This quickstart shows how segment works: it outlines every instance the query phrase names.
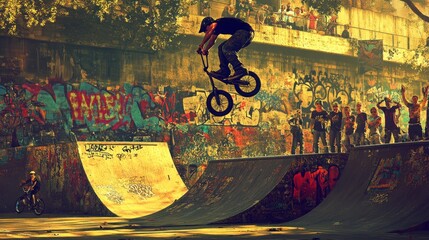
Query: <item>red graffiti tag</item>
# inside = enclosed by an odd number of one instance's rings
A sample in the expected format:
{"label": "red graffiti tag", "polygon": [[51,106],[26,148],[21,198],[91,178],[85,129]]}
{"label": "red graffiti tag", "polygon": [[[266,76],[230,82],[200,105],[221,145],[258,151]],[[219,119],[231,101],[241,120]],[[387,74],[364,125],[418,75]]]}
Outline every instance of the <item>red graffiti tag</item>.
{"label": "red graffiti tag", "polygon": [[111,129],[116,129],[124,125],[128,124],[128,121],[124,121],[125,116],[130,116],[131,111],[128,103],[132,96],[131,94],[125,95],[118,93],[114,94],[106,93],[101,93],[89,94],[85,91],[77,91],[75,90],[68,93],[67,97],[69,101],[73,120],[86,121],[84,120],[93,121],[98,124],[108,124],[114,121],[119,121]]}

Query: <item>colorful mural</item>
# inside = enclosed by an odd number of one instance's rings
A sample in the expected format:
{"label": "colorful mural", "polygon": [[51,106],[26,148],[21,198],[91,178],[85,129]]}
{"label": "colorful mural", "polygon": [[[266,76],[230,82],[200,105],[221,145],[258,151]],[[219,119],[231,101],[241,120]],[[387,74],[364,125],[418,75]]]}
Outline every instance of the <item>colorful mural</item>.
{"label": "colorful mural", "polygon": [[[184,45],[179,52],[150,55],[143,53],[25,40],[13,41],[3,37],[0,41],[13,52],[0,49],[0,107],[0,148],[68,142],[76,140],[107,141],[161,141],[168,142],[176,163],[184,165],[179,170],[190,179],[200,174],[209,160],[240,157],[289,154],[292,138],[287,120],[296,109],[301,108],[303,116],[304,146],[306,153],[312,153],[312,136],[309,129],[310,113],[316,100],[322,100],[323,105],[329,112],[332,101],[353,107],[359,100],[366,111],[387,95],[399,99],[399,90],[396,86],[403,83],[410,87],[410,92],[420,92],[421,83],[411,85],[409,81],[390,83],[374,75],[355,76],[356,64],[322,57],[316,63],[309,53],[286,56],[277,53],[247,49],[241,55],[263,80],[261,93],[252,98],[242,98],[231,88],[226,89],[232,94],[235,104],[231,113],[223,117],[214,117],[208,113],[205,102],[209,92],[208,81],[199,78],[203,73],[198,58],[188,52],[193,44]],[[403,113],[400,118],[402,129],[406,129],[408,114]],[[423,123],[425,114],[421,114]]]}
{"label": "colorful mural", "polygon": [[411,150],[405,155],[402,153],[398,153],[393,156],[387,156],[379,160],[377,167],[368,185],[367,190],[371,197],[369,201],[379,204],[384,203],[389,201],[389,195],[401,184],[405,184],[411,188],[424,185],[429,182],[429,169],[428,165],[429,161],[429,146],[422,146]]}
{"label": "colorful mural", "polygon": [[96,195],[91,193],[92,189],[86,177],[81,164],[77,148],[74,143],[63,143],[54,145],[44,146],[22,147],[3,149],[0,150],[0,187],[10,194],[3,196],[0,202],[0,212],[11,212],[14,208],[14,202],[22,193],[19,188],[21,180],[27,180],[29,170],[35,170],[42,185],[40,193],[48,207],[46,211],[50,212],[61,211],[109,215],[109,211],[96,200]]}
{"label": "colorful mural", "polygon": [[285,222],[297,218],[305,214],[321,203],[334,188],[346,164],[348,156],[345,154],[324,154],[322,155],[297,155],[294,160],[290,169],[285,175],[280,183],[263,199],[251,208],[240,214],[222,222],[224,223]]}

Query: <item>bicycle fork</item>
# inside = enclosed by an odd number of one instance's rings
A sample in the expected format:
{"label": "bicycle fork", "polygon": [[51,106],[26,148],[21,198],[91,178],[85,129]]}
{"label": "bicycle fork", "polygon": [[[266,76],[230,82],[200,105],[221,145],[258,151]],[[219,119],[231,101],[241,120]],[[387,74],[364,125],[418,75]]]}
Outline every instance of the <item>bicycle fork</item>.
{"label": "bicycle fork", "polygon": [[219,95],[217,93],[217,89],[214,83],[213,77],[212,77],[208,71],[209,66],[208,55],[205,55],[205,60],[202,54],[200,54],[202,62],[204,67],[203,69],[205,72],[209,77],[212,88],[212,92],[214,92],[215,97],[217,105],[219,105],[221,104]]}

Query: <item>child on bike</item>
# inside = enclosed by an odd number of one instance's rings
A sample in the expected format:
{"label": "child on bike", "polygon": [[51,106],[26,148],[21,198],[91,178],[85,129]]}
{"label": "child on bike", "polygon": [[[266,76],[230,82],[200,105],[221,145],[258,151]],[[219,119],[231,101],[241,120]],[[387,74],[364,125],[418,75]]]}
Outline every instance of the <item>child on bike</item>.
{"label": "child on bike", "polygon": [[[241,49],[247,47],[251,42],[254,36],[254,29],[246,22],[237,18],[220,18],[216,20],[210,17],[207,17],[202,20],[199,33],[204,32],[206,33],[201,43],[198,48],[197,52],[204,55],[207,55],[209,50],[214,44],[219,34],[227,34],[232,35],[229,39],[225,41],[218,46],[218,52],[220,63],[220,70],[211,72],[212,76],[219,79],[237,80],[248,74],[247,70],[240,61],[237,54]],[[230,73],[229,64],[231,64],[235,73],[229,77]]]}
{"label": "child on bike", "polygon": [[36,200],[36,196],[35,196],[40,189],[40,181],[37,180],[35,171],[31,171],[29,172],[30,178],[20,185],[22,186],[26,185],[30,188],[30,192],[29,193],[31,197],[32,201],[32,206],[35,206]]}

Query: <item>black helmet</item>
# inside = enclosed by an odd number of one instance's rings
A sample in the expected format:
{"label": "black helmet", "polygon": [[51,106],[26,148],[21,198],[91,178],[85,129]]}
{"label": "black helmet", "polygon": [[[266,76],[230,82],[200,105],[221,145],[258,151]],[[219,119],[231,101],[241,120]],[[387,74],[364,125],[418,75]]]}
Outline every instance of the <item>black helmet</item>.
{"label": "black helmet", "polygon": [[215,20],[211,17],[206,17],[202,20],[200,28],[199,33],[204,32],[206,31],[206,27],[213,23]]}

